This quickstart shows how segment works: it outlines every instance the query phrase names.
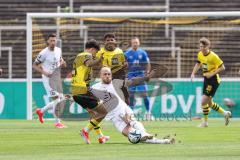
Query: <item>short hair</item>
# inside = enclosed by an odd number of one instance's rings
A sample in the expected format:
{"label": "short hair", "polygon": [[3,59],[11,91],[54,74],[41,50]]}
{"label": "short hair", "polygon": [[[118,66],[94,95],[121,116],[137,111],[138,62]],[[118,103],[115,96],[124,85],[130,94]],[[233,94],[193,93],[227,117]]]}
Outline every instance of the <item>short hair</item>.
{"label": "short hair", "polygon": [[111,72],[111,68],[107,67],[108,66],[103,66],[100,71],[101,74],[104,70],[109,70],[107,71]]}
{"label": "short hair", "polygon": [[48,35],[48,39],[51,37],[56,37],[56,35],[57,34],[53,33]]}
{"label": "short hair", "polygon": [[85,45],[86,50],[87,49],[91,48],[95,48],[96,50],[100,50],[100,44],[94,39],[90,39],[92,40],[87,41]]}
{"label": "short hair", "polygon": [[106,33],[104,36],[104,40],[106,40],[108,38],[114,38],[115,40],[116,37],[114,33]]}
{"label": "short hair", "polygon": [[202,37],[199,41],[199,43],[201,43],[205,46],[210,46],[211,44],[210,40],[205,37]]}
{"label": "short hair", "polygon": [[133,40],[138,39],[140,41],[139,37],[134,37],[130,39]]}

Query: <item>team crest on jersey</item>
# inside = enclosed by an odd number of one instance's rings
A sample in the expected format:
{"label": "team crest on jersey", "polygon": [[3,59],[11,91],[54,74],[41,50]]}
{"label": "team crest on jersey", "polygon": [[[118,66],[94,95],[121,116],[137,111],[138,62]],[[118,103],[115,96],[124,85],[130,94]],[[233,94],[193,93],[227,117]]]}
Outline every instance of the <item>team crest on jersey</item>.
{"label": "team crest on jersey", "polygon": [[138,58],[141,59],[144,57],[142,55],[138,55]]}
{"label": "team crest on jersey", "polygon": [[116,58],[112,58],[112,65],[117,65],[118,63],[118,59]]}

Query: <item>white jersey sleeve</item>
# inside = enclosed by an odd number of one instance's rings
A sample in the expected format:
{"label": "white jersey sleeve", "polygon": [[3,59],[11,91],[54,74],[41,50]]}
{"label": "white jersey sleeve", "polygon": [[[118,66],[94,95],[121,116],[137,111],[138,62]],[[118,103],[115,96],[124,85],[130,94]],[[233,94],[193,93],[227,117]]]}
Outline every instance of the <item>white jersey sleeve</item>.
{"label": "white jersey sleeve", "polygon": [[46,54],[45,50],[42,50],[37,56],[34,62],[36,64],[40,64],[44,62],[46,58]]}

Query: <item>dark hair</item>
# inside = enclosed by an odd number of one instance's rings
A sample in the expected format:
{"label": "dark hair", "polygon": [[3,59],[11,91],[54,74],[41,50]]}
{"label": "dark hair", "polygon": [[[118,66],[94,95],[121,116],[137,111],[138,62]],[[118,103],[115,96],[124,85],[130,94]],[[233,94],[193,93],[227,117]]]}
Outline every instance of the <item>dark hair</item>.
{"label": "dark hair", "polygon": [[211,44],[210,40],[205,37],[202,37],[199,41],[199,43],[201,43],[205,46],[210,46]]}
{"label": "dark hair", "polygon": [[57,34],[53,33],[48,35],[48,39],[51,37],[56,37],[56,35]]}
{"label": "dark hair", "polygon": [[91,48],[95,48],[96,50],[100,50],[100,44],[94,39],[90,39],[92,40],[87,41],[85,45],[86,50],[87,49]]}
{"label": "dark hair", "polygon": [[116,37],[114,33],[106,33],[104,36],[104,40],[106,40],[108,38],[114,38],[115,40]]}

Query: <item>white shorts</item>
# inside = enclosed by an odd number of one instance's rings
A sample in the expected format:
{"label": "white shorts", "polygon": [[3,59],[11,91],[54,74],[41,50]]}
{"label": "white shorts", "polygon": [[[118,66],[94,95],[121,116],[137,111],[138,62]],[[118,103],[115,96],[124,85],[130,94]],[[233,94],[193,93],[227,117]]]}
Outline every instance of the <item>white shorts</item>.
{"label": "white shorts", "polygon": [[122,133],[123,129],[128,125],[122,118],[123,116],[127,114],[131,116],[133,115],[133,110],[132,112],[131,108],[126,105],[123,105],[119,106],[107,114],[106,118],[111,120],[113,124],[117,129],[118,131]]}
{"label": "white shorts", "polygon": [[42,78],[44,87],[49,98],[59,96],[59,93],[51,87],[53,87],[54,86],[49,84],[53,82],[50,82],[50,78],[43,75]]}

